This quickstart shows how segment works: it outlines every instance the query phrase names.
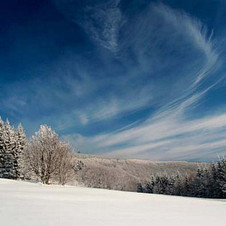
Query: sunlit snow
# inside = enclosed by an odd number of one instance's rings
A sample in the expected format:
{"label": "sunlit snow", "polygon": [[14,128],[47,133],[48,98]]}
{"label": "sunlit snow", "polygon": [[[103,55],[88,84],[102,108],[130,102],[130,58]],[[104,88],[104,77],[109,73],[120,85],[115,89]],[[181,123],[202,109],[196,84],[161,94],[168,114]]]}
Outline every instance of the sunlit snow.
{"label": "sunlit snow", "polygon": [[204,226],[222,225],[226,225],[226,202],[223,200],[216,200],[155,195],[115,191],[80,187],[47,185],[2,179],[0,179],[0,226],[70,226],[75,225],[84,226],[114,226],[161,225],[174,226],[178,225],[183,226],[206,225]]}

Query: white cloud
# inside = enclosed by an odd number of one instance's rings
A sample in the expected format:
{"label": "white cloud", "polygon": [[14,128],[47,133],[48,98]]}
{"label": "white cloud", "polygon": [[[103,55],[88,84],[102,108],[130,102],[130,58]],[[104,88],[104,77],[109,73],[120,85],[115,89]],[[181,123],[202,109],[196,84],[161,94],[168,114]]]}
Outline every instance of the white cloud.
{"label": "white cloud", "polygon": [[[225,137],[226,131],[226,114],[218,115],[210,117],[206,117],[202,119],[190,120],[185,121],[180,119],[175,118],[171,115],[163,119],[163,118],[149,124],[144,123],[139,126],[134,126],[133,128],[122,131],[115,134],[111,133],[92,137],[83,137],[83,143],[80,139],[79,147],[86,152],[91,152],[95,149],[96,152],[116,157],[147,158],[151,159],[166,160],[181,159],[179,160],[198,158],[208,159],[210,155],[216,158],[217,154],[226,153],[225,149],[226,149]],[[76,140],[73,136],[69,135],[67,139],[77,144]]]}
{"label": "white cloud", "polygon": [[[125,32],[128,36],[121,47],[126,48],[129,44],[139,59],[139,67],[145,68],[147,60],[153,60],[145,55],[147,50],[151,51],[159,45],[159,41],[150,42],[154,39],[149,29],[152,22],[150,19],[154,19],[153,15],[159,17],[165,24],[161,24],[162,28],[157,28],[157,35],[159,35],[160,41],[164,41],[170,26],[175,35],[167,36],[168,41],[171,45],[174,41],[187,40],[182,45],[188,44],[191,49],[195,49],[202,55],[202,64],[182,75],[179,91],[174,90],[177,94],[175,98],[169,99],[167,95],[168,87],[165,88],[162,83],[157,83],[159,88],[166,93],[165,99],[170,101],[164,105],[161,100],[161,107],[155,114],[150,116],[146,121],[118,131],[109,133],[103,133],[103,135],[92,137],[84,137],[85,146],[84,151],[92,152],[89,147],[96,150],[96,152],[113,156],[146,158],[157,159],[193,159],[197,158],[208,159],[208,157],[216,157],[217,153],[222,153],[226,147],[226,144],[223,138],[226,134],[226,114],[220,112],[214,115],[196,119],[187,119],[186,115],[189,110],[194,109],[198,103],[218,81],[212,77],[213,82],[202,89],[199,87],[202,81],[212,75],[218,66],[219,55],[215,48],[212,33],[208,39],[206,27],[201,24],[198,20],[181,11],[171,9],[163,4],[153,4],[145,14],[140,16],[136,22],[132,23],[133,29],[129,29]],[[154,92],[152,95],[152,104],[159,98]],[[156,89],[149,89],[150,93]],[[175,47],[180,48],[176,42]],[[193,67],[192,61],[188,63]],[[115,104],[120,101],[116,99],[115,103]],[[171,86],[171,84],[166,85]]]}
{"label": "white cloud", "polygon": [[82,124],[85,125],[89,122],[89,120],[86,114],[82,113],[78,115],[80,116],[79,117]]}
{"label": "white cloud", "polygon": [[188,36],[189,40],[193,42],[193,43],[197,48],[203,52],[206,58],[206,62],[203,68],[199,71],[198,70],[198,75],[196,77],[194,85],[197,85],[205,76],[210,75],[210,73],[214,71],[218,65],[217,66],[217,62],[219,59],[219,55],[216,49],[215,43],[212,39],[213,35],[213,29],[210,34],[211,35],[208,35],[208,31],[206,27],[198,20],[181,11],[171,9],[165,5],[161,4],[159,5],[155,5],[155,9],[173,26],[180,30],[186,35]]}
{"label": "white cloud", "polygon": [[117,52],[118,48],[118,41],[120,28],[121,28],[124,22],[124,20],[123,16],[119,7],[120,0],[115,1],[109,0],[102,4],[98,4],[94,6],[87,6],[84,10],[84,18],[79,21],[82,27],[86,30],[87,34],[100,45],[109,50],[113,52]]}

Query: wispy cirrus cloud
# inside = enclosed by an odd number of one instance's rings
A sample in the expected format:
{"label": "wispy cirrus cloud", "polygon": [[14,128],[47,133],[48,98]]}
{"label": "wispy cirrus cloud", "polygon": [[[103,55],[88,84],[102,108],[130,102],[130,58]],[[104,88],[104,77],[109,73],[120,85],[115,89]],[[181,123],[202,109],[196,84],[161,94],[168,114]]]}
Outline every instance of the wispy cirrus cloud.
{"label": "wispy cirrus cloud", "polygon": [[82,10],[83,14],[76,22],[80,24],[85,30],[90,37],[100,45],[105,48],[113,52],[117,52],[118,50],[119,33],[121,28],[125,21],[125,19],[119,7],[120,0],[108,0],[103,3],[87,6]]}
{"label": "wispy cirrus cloud", "polygon": [[218,65],[219,55],[219,53],[216,48],[216,44],[214,40],[212,40],[213,35],[214,33],[212,29],[209,33],[207,27],[204,25],[198,20],[194,18],[183,12],[177,11],[178,10],[173,10],[164,5],[161,5],[161,7],[157,7],[156,9],[162,16],[167,19],[169,23],[175,27],[179,28],[188,38],[189,40],[193,42],[193,45],[201,51],[204,55],[206,57],[204,66],[198,71],[198,75],[196,77],[194,84],[195,85],[201,81],[204,77],[209,75],[214,72]]}
{"label": "wispy cirrus cloud", "polygon": [[139,125],[119,132],[100,135],[101,136],[85,137],[74,135],[69,135],[63,138],[69,140],[81,149],[87,152],[92,152],[93,148],[99,153],[110,156],[116,157],[139,158],[161,160],[171,160],[175,159],[179,160],[194,159],[206,159],[215,158],[219,155],[225,154],[226,142],[225,144],[226,120],[226,114],[218,115],[201,119],[188,120],[179,119],[173,115],[153,121],[149,123],[145,122]]}
{"label": "wispy cirrus cloud", "polygon": [[[219,54],[215,46],[215,42],[212,38],[213,32],[208,35],[208,30],[200,21],[179,10],[173,10],[162,4],[152,4],[145,13],[141,15],[132,22],[129,28],[125,28],[124,36],[121,40],[120,46],[124,54],[127,54],[124,49],[131,49],[139,63],[137,66],[141,71],[154,70],[148,64],[152,65],[153,58],[156,54],[156,49],[165,41],[164,47],[163,52],[171,51],[175,48],[179,55],[185,50],[184,57],[191,56],[191,61],[187,62],[181,61],[184,69],[181,74],[176,71],[181,78],[178,79],[180,87],[172,81],[166,87],[164,82],[154,80],[154,84],[165,92],[169,92],[171,88],[179,88],[174,90],[176,94],[174,97],[166,96],[163,98],[154,94],[154,104],[157,99],[161,102],[160,108],[153,114],[148,117],[144,122],[118,132],[104,133],[102,135],[93,137],[79,137],[78,146],[83,146],[85,151],[89,152],[91,147],[95,149],[99,153],[116,157],[129,157],[146,158],[166,160],[167,159],[176,159],[180,160],[189,159],[207,159],[216,157],[217,154],[222,154],[226,145],[224,138],[226,130],[226,118],[224,113],[219,113],[212,116],[208,116],[197,119],[187,118],[187,114],[191,109],[195,109],[199,102],[217,82],[219,78],[214,74],[219,67]],[[158,62],[164,69],[174,64],[166,57],[159,58],[170,62],[166,64]],[[76,144],[76,138],[70,135],[65,138]],[[207,78],[212,78],[211,83],[206,82]],[[159,23],[153,22],[152,19],[161,21]],[[162,71],[167,74],[167,69]],[[156,90],[150,88],[150,92]],[[197,66],[195,61],[200,62]],[[151,51],[154,51],[153,57]],[[192,66],[188,69],[188,65]],[[177,83],[177,75],[175,82]]]}

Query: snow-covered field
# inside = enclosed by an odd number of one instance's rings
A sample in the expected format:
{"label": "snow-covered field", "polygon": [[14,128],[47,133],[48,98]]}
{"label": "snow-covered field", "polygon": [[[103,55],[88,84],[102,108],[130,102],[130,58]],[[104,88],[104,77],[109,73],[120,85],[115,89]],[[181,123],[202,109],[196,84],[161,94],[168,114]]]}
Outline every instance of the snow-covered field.
{"label": "snow-covered field", "polygon": [[223,200],[213,200],[190,198],[175,197],[134,193],[79,187],[65,186],[51,186],[10,180],[0,179],[0,226],[70,226],[75,225],[81,226],[85,225],[90,226],[115,226],[152,225],[157,226],[159,225],[174,226],[178,225],[183,226],[192,226],[199,225],[211,226],[215,225],[222,226],[226,225],[226,202]]}

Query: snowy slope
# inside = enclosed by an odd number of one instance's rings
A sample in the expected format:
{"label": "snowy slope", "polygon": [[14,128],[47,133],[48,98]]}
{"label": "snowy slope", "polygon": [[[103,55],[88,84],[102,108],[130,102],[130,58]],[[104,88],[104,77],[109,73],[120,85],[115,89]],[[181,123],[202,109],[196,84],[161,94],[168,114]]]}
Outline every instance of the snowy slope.
{"label": "snowy slope", "polygon": [[70,226],[75,225],[81,226],[85,225],[90,226],[122,226],[152,225],[156,226],[160,225],[175,226],[188,226],[202,225],[209,226],[217,225],[222,226],[226,225],[226,202],[222,200],[209,200],[190,198],[175,197],[124,192],[85,188],[81,187],[59,186],[50,186],[10,180],[0,179],[0,226]]}

